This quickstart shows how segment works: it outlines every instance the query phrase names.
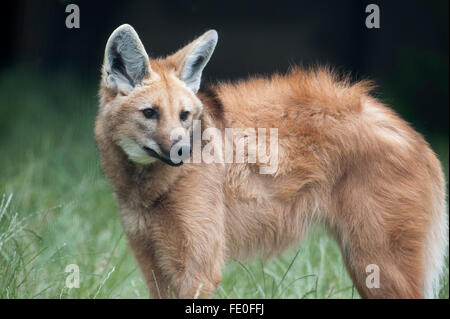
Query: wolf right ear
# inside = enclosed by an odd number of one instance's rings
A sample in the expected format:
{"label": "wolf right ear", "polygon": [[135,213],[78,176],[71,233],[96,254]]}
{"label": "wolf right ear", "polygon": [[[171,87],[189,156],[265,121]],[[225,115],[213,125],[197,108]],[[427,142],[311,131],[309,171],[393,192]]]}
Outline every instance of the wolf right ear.
{"label": "wolf right ear", "polygon": [[144,78],[150,73],[150,65],[148,56],[134,28],[127,24],[123,24],[112,33],[107,42],[105,50],[103,69],[103,75],[106,86],[117,92],[128,93],[137,85],[141,83]]}
{"label": "wolf right ear", "polygon": [[218,33],[214,30],[208,30],[210,31],[204,33],[204,34],[169,57],[176,66],[176,71],[179,78],[195,93],[199,90],[200,86],[202,72],[212,55],[218,40]]}

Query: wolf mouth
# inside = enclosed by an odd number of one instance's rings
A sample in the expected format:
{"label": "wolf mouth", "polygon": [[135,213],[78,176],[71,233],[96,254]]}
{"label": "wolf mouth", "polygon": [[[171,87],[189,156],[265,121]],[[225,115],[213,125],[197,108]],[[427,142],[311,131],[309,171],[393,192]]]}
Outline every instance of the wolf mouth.
{"label": "wolf mouth", "polygon": [[147,154],[171,166],[176,167],[183,165],[183,161],[178,162],[180,163],[175,163],[170,160],[172,159],[166,158],[161,156],[152,149],[149,148],[145,146],[143,146],[144,152],[145,150]]}

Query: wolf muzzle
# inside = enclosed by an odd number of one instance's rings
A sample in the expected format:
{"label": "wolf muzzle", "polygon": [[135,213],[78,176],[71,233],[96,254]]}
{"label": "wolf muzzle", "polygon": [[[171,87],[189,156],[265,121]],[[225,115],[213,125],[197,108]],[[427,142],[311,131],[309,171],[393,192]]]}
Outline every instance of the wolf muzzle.
{"label": "wolf muzzle", "polygon": [[[176,151],[178,163],[172,161],[171,156],[169,152],[165,152],[163,153],[167,153],[167,157],[159,154],[152,149],[149,148],[145,146],[143,146],[144,151],[150,156],[160,160],[168,165],[176,167],[184,164],[183,160],[189,159],[192,149],[189,144],[183,144],[179,146],[180,147]],[[183,154],[189,154],[188,158],[182,158]]]}

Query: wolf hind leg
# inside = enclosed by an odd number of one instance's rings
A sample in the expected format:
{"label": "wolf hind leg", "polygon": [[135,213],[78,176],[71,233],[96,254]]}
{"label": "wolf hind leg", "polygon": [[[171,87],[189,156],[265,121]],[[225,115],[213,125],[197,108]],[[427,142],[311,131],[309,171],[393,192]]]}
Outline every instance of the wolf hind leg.
{"label": "wolf hind leg", "polygon": [[430,214],[423,209],[428,205],[423,198],[409,197],[401,189],[381,190],[373,185],[377,182],[373,178],[370,185],[363,184],[359,178],[354,180],[344,179],[334,192],[334,215],[331,221],[330,226],[340,246],[347,269],[361,297],[366,298],[423,298],[423,292],[425,276],[424,272],[427,229],[430,219]]}

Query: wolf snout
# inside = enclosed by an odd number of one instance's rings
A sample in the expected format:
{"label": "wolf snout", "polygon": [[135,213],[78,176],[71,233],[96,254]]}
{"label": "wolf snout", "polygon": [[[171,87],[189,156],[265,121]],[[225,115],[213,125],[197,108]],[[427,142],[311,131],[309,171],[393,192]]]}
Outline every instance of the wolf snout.
{"label": "wolf snout", "polygon": [[143,148],[147,153],[147,154],[160,160],[169,165],[173,166],[177,166],[182,165],[185,161],[189,160],[192,150],[190,143],[179,140],[171,145],[170,149],[168,149],[159,144],[158,146],[159,153],[151,148],[143,146]]}

